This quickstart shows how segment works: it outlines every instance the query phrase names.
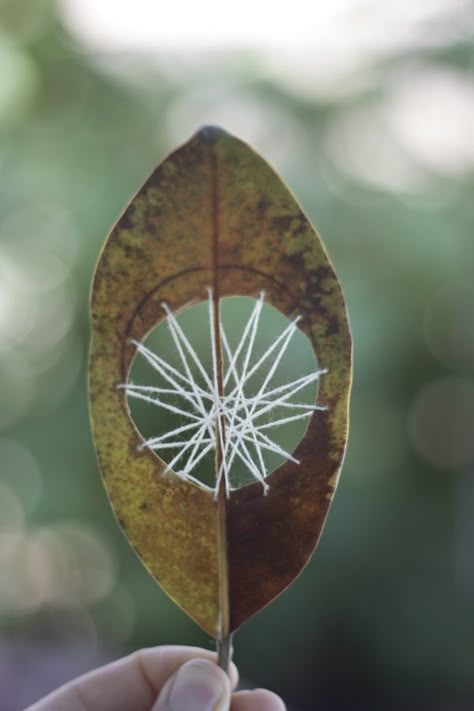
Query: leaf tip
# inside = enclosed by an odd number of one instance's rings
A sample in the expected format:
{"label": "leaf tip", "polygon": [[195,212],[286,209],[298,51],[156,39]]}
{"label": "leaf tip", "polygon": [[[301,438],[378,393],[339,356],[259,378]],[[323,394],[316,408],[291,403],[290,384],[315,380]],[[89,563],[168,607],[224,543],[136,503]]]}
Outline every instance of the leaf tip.
{"label": "leaf tip", "polygon": [[220,137],[228,135],[226,131],[220,127],[216,125],[204,125],[198,129],[195,135],[199,138],[205,143],[210,145],[214,145]]}

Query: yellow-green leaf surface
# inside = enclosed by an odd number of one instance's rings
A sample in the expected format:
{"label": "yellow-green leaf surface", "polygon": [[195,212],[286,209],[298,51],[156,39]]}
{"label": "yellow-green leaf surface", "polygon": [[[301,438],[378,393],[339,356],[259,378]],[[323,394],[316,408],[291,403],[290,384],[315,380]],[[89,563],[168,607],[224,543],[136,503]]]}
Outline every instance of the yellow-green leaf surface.
{"label": "yellow-green leaf surface", "polygon": [[[92,294],[92,341],[90,361],[90,400],[94,436],[105,485],[119,523],[145,566],[177,604],[210,634],[221,639],[286,588],[306,564],[317,543],[337,481],[345,449],[351,370],[351,341],[342,293],[322,244],[287,188],[267,163],[247,145],[219,128],[206,127],[160,164],[123,213],[106,242],[95,275]],[[319,386],[318,401],[328,407],[311,415],[305,435],[294,452],[301,464],[287,461],[268,476],[268,495],[257,482],[231,492],[227,499],[221,487],[218,496],[165,470],[165,462],[149,449],[139,449],[143,439],[130,417],[125,390],[117,387],[126,381],[136,351],[130,339],[142,342],[163,317],[162,301],[175,313],[194,302],[205,301],[211,287],[216,304],[224,296],[241,295],[255,297],[264,289],[265,300],[289,318],[301,314],[299,325],[312,344],[319,364],[328,370]]]}

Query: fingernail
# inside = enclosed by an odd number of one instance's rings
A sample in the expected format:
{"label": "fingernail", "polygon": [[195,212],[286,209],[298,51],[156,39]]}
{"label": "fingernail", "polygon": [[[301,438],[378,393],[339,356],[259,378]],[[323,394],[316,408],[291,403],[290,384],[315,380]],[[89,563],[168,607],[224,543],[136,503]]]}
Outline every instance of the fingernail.
{"label": "fingernail", "polygon": [[204,660],[196,660],[187,663],[178,671],[169,695],[168,704],[171,711],[188,711],[192,709],[198,711],[222,711],[227,708],[226,701],[229,695],[228,686],[222,672],[216,665]]}

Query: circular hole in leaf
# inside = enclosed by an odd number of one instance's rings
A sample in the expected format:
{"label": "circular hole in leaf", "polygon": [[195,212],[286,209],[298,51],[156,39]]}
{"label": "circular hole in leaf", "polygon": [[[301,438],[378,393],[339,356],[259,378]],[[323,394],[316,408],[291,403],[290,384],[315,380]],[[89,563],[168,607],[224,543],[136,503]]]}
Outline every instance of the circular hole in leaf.
{"label": "circular hole in leaf", "polygon": [[[138,347],[130,372],[127,393],[131,415],[144,439],[144,445],[152,449],[178,474],[214,489],[216,482],[216,441],[221,441],[230,489],[239,488],[259,479],[264,486],[264,478],[290,457],[304,434],[315,407],[319,375],[313,349],[306,335],[276,309],[259,300],[243,297],[228,297],[221,300],[221,343],[224,387],[223,396],[219,397],[215,377],[209,302],[200,302],[169,316],[156,327]],[[218,425],[217,410],[220,416],[221,429]]]}

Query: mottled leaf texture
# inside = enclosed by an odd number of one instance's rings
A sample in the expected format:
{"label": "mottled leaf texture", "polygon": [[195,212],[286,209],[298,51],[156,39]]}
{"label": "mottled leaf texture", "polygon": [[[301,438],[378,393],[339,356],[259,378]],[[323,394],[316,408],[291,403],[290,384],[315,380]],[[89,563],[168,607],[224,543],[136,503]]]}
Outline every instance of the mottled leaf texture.
{"label": "mottled leaf texture", "polygon": [[[341,289],[318,236],[279,177],[249,146],[217,127],[204,127],[159,166],[131,202],[109,236],[99,260],[92,291],[92,341],[90,361],[90,400],[94,437],[107,492],[120,525],[145,566],[176,603],[210,634],[221,640],[285,589],[305,566],[316,545],[338,480],[347,436],[348,401],[351,376],[351,341]],[[164,317],[163,302],[175,313],[194,302],[206,300],[211,287],[216,305],[221,297],[236,295],[255,297],[265,291],[265,300],[289,318],[302,315],[298,325],[313,345],[319,365],[329,370],[319,383],[318,402],[328,407],[311,415],[306,432],[294,453],[300,464],[288,460],[268,476],[268,495],[257,482],[231,492],[228,498],[221,486],[218,496],[165,470],[165,464],[154,451],[139,448],[143,439],[131,419],[125,391],[117,386],[126,382],[136,350],[130,340],[141,342]]]}

